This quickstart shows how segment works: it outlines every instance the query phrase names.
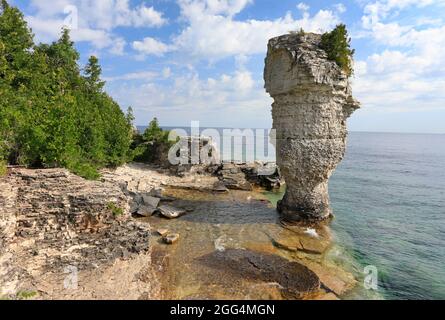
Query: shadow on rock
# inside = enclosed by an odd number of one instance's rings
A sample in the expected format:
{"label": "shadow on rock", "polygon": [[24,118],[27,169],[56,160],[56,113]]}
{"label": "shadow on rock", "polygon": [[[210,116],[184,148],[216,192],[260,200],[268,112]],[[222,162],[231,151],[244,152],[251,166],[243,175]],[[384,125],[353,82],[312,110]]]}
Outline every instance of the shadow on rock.
{"label": "shadow on rock", "polygon": [[285,299],[301,299],[306,295],[315,293],[320,290],[320,280],[316,274],[305,266],[296,262],[291,262],[281,257],[274,255],[239,249],[229,249],[222,252],[216,251],[199,258],[200,263],[215,270],[216,272],[227,273],[240,278],[266,283],[276,283],[280,289],[281,293]]}

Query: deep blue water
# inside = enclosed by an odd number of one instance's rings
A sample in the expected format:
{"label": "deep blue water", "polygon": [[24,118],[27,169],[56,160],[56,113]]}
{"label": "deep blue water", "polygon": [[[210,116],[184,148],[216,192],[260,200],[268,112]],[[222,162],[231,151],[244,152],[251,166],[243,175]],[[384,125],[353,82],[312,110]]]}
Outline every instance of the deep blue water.
{"label": "deep blue water", "polygon": [[445,299],[445,135],[366,133],[350,133],[346,157],[330,180],[330,192],[333,208],[336,216],[333,225],[339,244],[347,250],[359,264],[358,271],[366,265],[373,265],[377,268],[379,276],[379,293],[388,299]]}

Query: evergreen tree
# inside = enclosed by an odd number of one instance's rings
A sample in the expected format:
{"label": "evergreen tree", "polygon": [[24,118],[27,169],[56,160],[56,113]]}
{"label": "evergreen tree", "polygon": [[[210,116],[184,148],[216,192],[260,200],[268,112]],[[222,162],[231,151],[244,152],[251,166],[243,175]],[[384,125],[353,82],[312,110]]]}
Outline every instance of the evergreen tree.
{"label": "evergreen tree", "polygon": [[63,166],[87,178],[98,178],[97,169],[104,166],[113,166],[121,164],[129,159],[129,150],[133,132],[129,117],[124,114],[117,103],[103,91],[105,83],[101,79],[101,68],[97,58],[91,57],[85,69],[85,75],[81,74],[79,64],[79,54],[70,38],[69,30],[63,29],[59,40],[50,44],[34,45],[32,34],[19,10],[11,6],[4,0],[0,0],[0,161],[0,165],[5,158],[9,163],[43,167]]}
{"label": "evergreen tree", "polygon": [[353,74],[353,70],[352,63],[355,50],[351,49],[351,39],[348,34],[345,24],[339,24],[333,30],[322,35],[321,46],[326,52],[328,56],[328,59],[335,61],[349,77]]}
{"label": "evergreen tree", "polygon": [[99,66],[99,61],[96,56],[91,56],[85,69],[86,78],[86,82],[89,89],[93,92],[100,92],[102,91],[105,84],[105,82],[100,79],[102,71],[100,64]]}

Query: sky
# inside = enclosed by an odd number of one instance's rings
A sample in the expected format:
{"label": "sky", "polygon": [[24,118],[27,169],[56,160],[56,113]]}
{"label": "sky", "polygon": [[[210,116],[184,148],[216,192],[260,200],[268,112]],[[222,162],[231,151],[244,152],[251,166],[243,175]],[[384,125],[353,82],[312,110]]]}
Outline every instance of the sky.
{"label": "sky", "polygon": [[37,42],[50,42],[57,39],[63,26],[69,26],[84,65],[90,55],[97,55],[103,68],[103,77],[107,81],[106,90],[124,109],[131,105],[134,110],[137,125],[145,125],[155,116],[163,126],[190,126],[191,121],[199,121],[202,127],[270,128],[272,124],[271,111],[272,100],[264,90],[263,71],[268,39],[302,28],[306,31],[317,32],[329,31],[339,23],[347,24],[355,50],[355,73],[352,79],[353,94],[363,105],[350,119],[348,125],[352,131],[445,133],[445,0],[340,0],[336,1],[244,0],[12,0],[11,4],[17,6],[23,11]]}

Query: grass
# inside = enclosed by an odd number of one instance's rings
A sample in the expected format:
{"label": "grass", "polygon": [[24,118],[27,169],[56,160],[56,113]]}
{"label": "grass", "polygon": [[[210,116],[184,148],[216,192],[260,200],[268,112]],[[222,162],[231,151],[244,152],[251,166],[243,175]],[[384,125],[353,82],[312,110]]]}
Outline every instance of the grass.
{"label": "grass", "polygon": [[35,291],[19,291],[16,296],[18,300],[26,300],[34,298],[39,294]]}
{"label": "grass", "polygon": [[114,217],[116,217],[120,216],[124,214],[124,210],[123,209],[119,207],[115,204],[111,202],[109,204],[108,202],[107,208],[110,210]]}

